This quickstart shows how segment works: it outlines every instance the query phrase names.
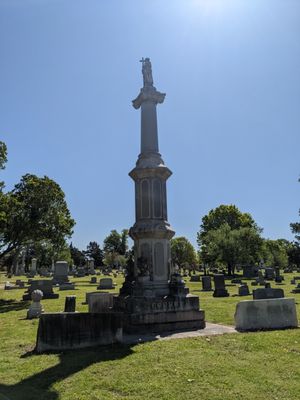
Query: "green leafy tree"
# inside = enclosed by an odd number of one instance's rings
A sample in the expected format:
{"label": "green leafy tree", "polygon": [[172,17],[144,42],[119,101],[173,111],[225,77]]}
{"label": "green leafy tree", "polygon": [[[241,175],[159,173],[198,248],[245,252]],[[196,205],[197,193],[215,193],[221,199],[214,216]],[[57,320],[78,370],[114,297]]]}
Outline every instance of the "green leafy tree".
{"label": "green leafy tree", "polygon": [[298,242],[293,242],[289,248],[288,250],[288,254],[289,264],[296,266],[298,268],[300,268],[300,243]]}
{"label": "green leafy tree", "polygon": [[[7,161],[7,147],[5,143],[1,141],[0,142],[0,169],[4,169]],[[4,182],[0,181],[0,190],[1,192],[4,186]],[[1,202],[1,198],[0,196],[0,200]]]}
{"label": "green leafy tree", "polygon": [[108,236],[104,239],[104,242],[103,249],[105,253],[117,253],[121,255],[125,255],[127,254],[128,246],[128,231],[127,229],[123,229],[121,233],[118,233],[117,230],[112,230]]}
{"label": "green leafy tree", "polygon": [[[262,229],[258,227],[251,215],[248,213],[243,213],[234,205],[222,205],[212,210],[202,218],[202,223],[197,234],[197,242],[199,246],[201,258],[204,263],[212,264],[219,263],[227,265],[228,270],[228,274],[231,274],[237,264],[242,262],[243,260],[248,263],[257,258],[258,255],[256,250],[261,246],[261,242],[260,235]],[[252,256],[248,249],[254,246],[255,250]],[[257,246],[255,242],[260,242]],[[241,239],[243,237],[244,244]]]}
{"label": "green leafy tree", "polygon": [[184,268],[188,265],[191,267],[191,266],[195,266],[197,262],[197,256],[194,248],[187,238],[183,237],[176,237],[178,238],[173,238],[170,243],[171,245],[171,254],[173,263],[177,264],[179,267]]}
{"label": "green leafy tree", "polygon": [[288,256],[288,250],[290,246],[289,242],[283,239],[274,240],[266,239],[263,241],[262,252],[262,256],[266,265],[269,266],[278,266],[281,268],[287,267],[289,261]]}
{"label": "green leafy tree", "polygon": [[[298,242],[300,242],[300,222],[295,222],[297,223],[291,223],[290,226],[293,234],[294,232],[295,236],[295,237]],[[300,208],[299,210],[299,217],[300,215]],[[300,178],[298,180],[300,183]]]}
{"label": "green leafy tree", "polygon": [[86,261],[86,259],[85,255],[83,251],[81,251],[71,243],[69,247],[70,251],[70,254],[74,265],[80,267],[84,265]]}
{"label": "green leafy tree", "polygon": [[87,245],[87,248],[85,252],[84,252],[86,256],[93,259],[95,263],[95,266],[98,267],[103,265],[103,256],[104,258],[103,252],[100,247],[100,246],[97,242],[93,241]]}
{"label": "green leafy tree", "polygon": [[71,217],[65,200],[65,196],[62,190],[58,184],[46,176],[41,178],[31,174],[27,174],[21,178],[20,184],[15,185],[14,189],[5,195],[5,201],[1,202],[0,213],[1,217],[0,222],[0,259],[10,252],[15,251],[28,244],[45,240],[49,241],[58,251],[65,243],[65,239],[71,236],[73,227],[75,223]]}

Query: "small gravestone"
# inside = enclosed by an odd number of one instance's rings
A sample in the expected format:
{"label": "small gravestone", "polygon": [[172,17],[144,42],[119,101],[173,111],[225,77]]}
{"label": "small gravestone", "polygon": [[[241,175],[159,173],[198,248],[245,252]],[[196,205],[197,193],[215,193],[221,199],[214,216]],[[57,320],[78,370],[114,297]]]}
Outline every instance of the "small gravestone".
{"label": "small gravestone", "polygon": [[20,288],[24,288],[25,284],[24,281],[23,281],[19,279],[17,280],[16,281],[16,285]]}
{"label": "small gravestone", "polygon": [[284,293],[283,289],[279,288],[272,288],[266,285],[267,287],[253,290],[253,300],[267,299],[282,298],[284,297]]}
{"label": "small gravestone", "polygon": [[31,294],[32,303],[29,308],[27,312],[27,319],[29,319],[38,318],[44,311],[40,302],[43,297],[43,292],[40,290],[34,290]]}
{"label": "small gravestone", "polygon": [[300,293],[300,283],[298,283],[296,287],[292,290],[292,293]]}
{"label": "small gravestone", "polygon": [[97,277],[91,277],[90,283],[93,284],[97,283]]}
{"label": "small gravestone", "polygon": [[248,278],[253,278],[257,276],[258,268],[254,266],[249,265],[245,265],[244,267],[243,265],[243,277]]}
{"label": "small gravestone", "polygon": [[192,275],[190,278],[190,282],[200,282],[200,275]]}
{"label": "small gravestone", "polygon": [[60,291],[69,290],[74,290],[75,288],[75,284],[70,282],[67,282],[59,284],[59,289]]}
{"label": "small gravestone", "polygon": [[111,293],[91,293],[89,297],[88,298],[88,308],[89,312],[94,313],[99,313],[106,312],[110,311],[112,306],[113,306],[113,296],[115,296]]}
{"label": "small gravestone", "polygon": [[85,277],[85,269],[82,267],[78,267],[80,268],[77,268],[76,276],[79,277]]}
{"label": "small gravestone", "polygon": [[213,276],[215,289],[212,297],[228,297],[229,295],[229,294],[225,287],[225,282],[224,275],[222,274],[216,274]]}
{"label": "small gravestone", "polygon": [[281,268],[277,267],[275,269],[275,282],[278,283],[282,283],[283,279],[284,280],[283,276],[280,275],[280,269]]}
{"label": "small gravestone", "polygon": [[238,295],[241,296],[248,296],[250,294],[248,285],[247,284],[243,284],[239,286],[238,291]]}
{"label": "small gravestone", "polygon": [[65,261],[57,261],[55,264],[55,266],[53,278],[53,283],[56,284],[64,284],[68,282],[69,282],[68,273],[69,269],[68,267],[68,263]]}
{"label": "small gravestone", "polygon": [[275,277],[275,272],[273,268],[265,268],[265,279],[269,280],[273,280]]}
{"label": "small gravestone", "polygon": [[45,266],[42,266],[39,271],[40,276],[45,277],[49,277],[50,275],[49,271],[48,270]]}
{"label": "small gravestone", "polygon": [[76,296],[66,296],[65,301],[64,313],[65,312],[75,312],[76,308]]}
{"label": "small gravestone", "polygon": [[31,293],[35,290],[41,290],[43,293],[43,298],[46,299],[52,299],[57,298],[60,296],[59,295],[53,292],[53,285],[51,280],[31,280],[30,286],[27,290],[27,291],[28,292],[23,295],[23,300],[30,300],[31,298]]}
{"label": "small gravestone", "polygon": [[295,279],[293,279],[289,282],[292,284],[296,284],[296,283]]}
{"label": "small gravestone", "polygon": [[202,276],[202,290],[205,291],[212,291],[212,283],[211,276]]}
{"label": "small gravestone", "polygon": [[16,288],[16,286],[14,285],[8,281],[7,281],[4,286],[4,290],[11,290]]}
{"label": "small gravestone", "polygon": [[99,287],[98,285],[97,289],[105,289],[103,290],[108,289],[113,289],[114,287],[113,282],[111,278],[102,278],[101,280],[100,278]]}
{"label": "small gravestone", "polygon": [[231,280],[231,283],[234,284],[242,284],[242,280],[239,278],[235,278]]}

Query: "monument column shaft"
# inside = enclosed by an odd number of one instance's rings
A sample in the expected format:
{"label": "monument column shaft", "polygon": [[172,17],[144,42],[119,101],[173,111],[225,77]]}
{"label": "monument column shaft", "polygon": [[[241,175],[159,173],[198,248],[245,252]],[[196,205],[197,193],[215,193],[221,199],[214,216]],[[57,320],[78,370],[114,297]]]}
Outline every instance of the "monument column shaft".
{"label": "monument column shaft", "polygon": [[152,101],[146,101],[141,104],[141,153],[148,153],[152,152],[157,153],[159,152],[158,143],[157,115],[156,112],[156,104]]}

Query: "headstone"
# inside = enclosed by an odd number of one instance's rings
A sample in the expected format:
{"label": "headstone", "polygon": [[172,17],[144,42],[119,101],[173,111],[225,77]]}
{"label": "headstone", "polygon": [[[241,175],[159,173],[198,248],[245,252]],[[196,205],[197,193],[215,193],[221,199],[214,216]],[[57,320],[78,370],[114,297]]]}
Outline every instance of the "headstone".
{"label": "headstone", "polygon": [[40,290],[34,290],[31,294],[32,303],[29,308],[27,312],[27,319],[29,319],[38,318],[44,311],[40,302],[43,296],[43,292]]}
{"label": "headstone", "polygon": [[190,282],[200,282],[200,275],[191,275],[190,280]]}
{"label": "headstone", "polygon": [[234,284],[242,284],[242,280],[239,278],[235,278],[231,280],[231,283]]}
{"label": "headstone", "polygon": [[212,291],[212,283],[211,276],[202,276],[202,290],[205,291]]}
{"label": "headstone", "polygon": [[4,290],[11,290],[16,288],[17,287],[8,281],[6,283],[5,281]]}
{"label": "headstone", "polygon": [[296,287],[292,290],[292,293],[300,293],[300,283],[298,283]]}
{"label": "headstone", "polygon": [[49,277],[50,275],[49,271],[48,270],[45,266],[42,266],[39,271],[40,276],[45,277]]}
{"label": "headstone", "polygon": [[23,295],[23,300],[30,300],[31,298],[31,293],[35,290],[41,290],[43,293],[43,298],[46,299],[52,299],[57,298],[60,296],[59,295],[53,292],[53,285],[51,280],[31,280],[30,286],[27,290],[27,291],[28,292]]}
{"label": "headstone", "polygon": [[91,277],[90,283],[93,284],[97,283],[97,277]]}
{"label": "headstone", "polygon": [[113,297],[114,295],[110,293],[92,293],[88,298],[88,308],[89,312],[94,313],[96,313],[109,312],[111,307],[113,306]]}
{"label": "headstone", "polygon": [[59,284],[59,289],[60,291],[69,290],[74,290],[75,288],[75,284],[70,282],[67,282]]}
{"label": "headstone", "polygon": [[37,260],[36,258],[32,258],[31,263],[30,272],[34,274],[35,275],[37,271]]}
{"label": "headstone", "polygon": [[276,283],[280,283],[284,280],[283,276],[280,275],[280,269],[281,268],[277,267],[275,269],[275,281]]}
{"label": "headstone", "polygon": [[253,300],[265,299],[282,298],[284,297],[284,293],[283,289],[279,288],[275,288],[267,287],[265,288],[261,288],[253,290]]}
{"label": "headstone", "polygon": [[53,283],[56,284],[64,284],[68,282],[69,282],[68,273],[68,263],[65,261],[57,261],[55,264],[54,274],[53,279]]}
{"label": "headstone", "polygon": [[239,286],[238,291],[238,295],[241,296],[248,296],[250,294],[248,285],[247,284],[243,284]]}
{"label": "headstone", "polygon": [[114,287],[113,282],[111,278],[103,278],[99,280],[101,281],[100,282],[98,287],[96,288],[99,289],[105,289],[103,290],[108,289],[113,289]]}
{"label": "headstone", "polygon": [[272,280],[275,278],[275,272],[273,268],[265,268],[265,279]]}
{"label": "headstone", "polygon": [[92,259],[88,261],[88,270],[89,274],[90,274],[94,275],[95,273],[94,264],[94,260]]}
{"label": "headstone", "polygon": [[75,312],[76,308],[76,296],[72,295],[74,296],[66,296],[65,301],[64,313],[65,312]]}
{"label": "headstone", "polygon": [[24,288],[25,284],[24,281],[23,281],[19,279],[17,280],[16,281],[16,285],[20,288]]}
{"label": "headstone", "polygon": [[[298,328],[298,323],[295,303],[295,299],[291,298],[273,298],[275,299],[248,300],[239,302],[236,307],[235,318],[235,326],[238,331],[249,331],[291,328]],[[261,288],[256,290],[262,290]]]}
{"label": "headstone", "polygon": [[114,343],[122,342],[123,335],[122,322],[122,313],[99,313],[73,312],[71,313],[45,313],[40,316],[37,333],[36,352],[41,353],[51,351],[60,352],[66,350],[76,349],[102,345],[110,345]]}
{"label": "headstone", "polygon": [[225,287],[225,282],[224,275],[222,274],[216,274],[213,276],[215,289],[212,297],[228,297],[229,295],[229,294]]}
{"label": "headstone", "polygon": [[79,277],[85,277],[86,273],[85,274],[85,269],[82,267],[78,267],[77,269],[76,276]]}
{"label": "headstone", "polygon": [[252,278],[256,277],[258,272],[258,268],[254,266],[249,265],[245,265],[244,267],[243,265],[243,277],[248,278]]}

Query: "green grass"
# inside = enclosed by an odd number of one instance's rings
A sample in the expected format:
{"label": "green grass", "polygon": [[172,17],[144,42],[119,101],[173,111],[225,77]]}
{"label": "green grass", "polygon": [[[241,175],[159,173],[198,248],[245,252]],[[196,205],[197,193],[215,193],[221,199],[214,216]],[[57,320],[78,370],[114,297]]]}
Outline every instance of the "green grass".
{"label": "green grass", "polygon": [[[23,400],[68,400],[157,399],[168,400],[172,399],[237,400],[249,399],[258,400],[300,400],[300,339],[299,330],[291,330],[227,335],[165,341],[155,341],[134,346],[119,345],[53,354],[36,355],[32,353],[35,343],[38,320],[25,320],[28,302],[20,302],[25,289],[8,291],[0,290],[0,399]],[[236,302],[246,298],[233,297],[223,298],[213,298],[211,292],[199,292],[201,283],[188,283],[192,293],[200,295],[201,308],[205,309],[207,321],[232,325]],[[81,304],[85,299],[85,292],[96,290],[96,285],[88,284],[89,278],[75,278],[77,290],[68,292],[59,292],[61,298],[52,300],[42,300],[46,312],[63,310],[65,296],[71,293],[77,295],[77,311],[87,311],[87,306]],[[287,297],[294,296],[299,303],[300,295],[289,295],[292,288],[289,282],[293,274],[285,274],[286,280],[283,286]],[[232,296],[237,293],[237,286],[228,288]],[[117,285],[115,292],[119,290],[122,278],[116,278]],[[7,279],[0,275],[0,285]],[[300,320],[300,308],[297,303],[298,315]]]}

